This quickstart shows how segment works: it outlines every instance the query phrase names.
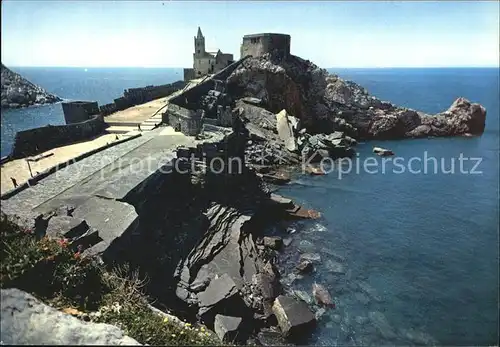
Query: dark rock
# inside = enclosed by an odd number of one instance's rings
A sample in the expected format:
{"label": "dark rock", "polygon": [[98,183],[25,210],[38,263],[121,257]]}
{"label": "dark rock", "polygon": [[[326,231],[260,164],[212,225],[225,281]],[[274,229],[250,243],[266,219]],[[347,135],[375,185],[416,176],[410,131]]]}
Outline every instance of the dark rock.
{"label": "dark rock", "polygon": [[67,216],[54,216],[49,220],[47,229],[46,230],[46,236],[53,238],[58,238],[63,237],[71,239],[81,236],[89,230],[89,226],[84,219]]}
{"label": "dark rock", "polygon": [[390,150],[384,148],[378,147],[374,147],[373,150],[374,153],[380,156],[391,156],[395,154]]}
{"label": "dark rock", "polygon": [[315,299],[318,304],[321,305],[329,307],[335,308],[335,305],[331,296],[327,289],[323,286],[319,284],[315,283],[314,283],[312,287],[312,292]]}
{"label": "dark rock", "polygon": [[287,237],[283,239],[283,245],[286,247],[290,246],[290,245],[293,241],[294,240],[290,237]]}
{"label": "dark rock", "polygon": [[42,88],[30,82],[18,74],[9,69],[2,64],[1,67],[1,108],[15,108],[40,104],[54,103],[63,100],[58,97],[49,93]]}
{"label": "dark rock", "polygon": [[204,314],[217,305],[226,300],[228,300],[239,294],[236,285],[236,284],[230,276],[224,273],[222,276],[216,279],[212,280],[206,290],[197,294],[198,301],[200,306],[199,312],[200,316]]}
{"label": "dark rock", "polygon": [[311,272],[314,268],[313,263],[307,260],[302,260],[296,267],[297,271],[301,273],[307,273]]}
{"label": "dark rock", "polygon": [[315,317],[305,302],[296,300],[290,297],[285,296],[281,296],[277,297],[273,305],[273,311],[278,321],[281,330],[284,336],[292,338],[299,337],[315,326],[316,321]]}
{"label": "dark rock", "polygon": [[214,330],[217,335],[221,341],[226,342],[234,342],[239,339],[243,339],[243,337],[239,334],[241,330],[242,321],[243,321],[241,317],[234,317],[217,314],[215,317],[214,326]]}
{"label": "dark rock", "polygon": [[324,308],[320,308],[315,312],[315,316],[316,320],[320,320],[322,316],[326,313],[326,310]]}
{"label": "dark rock", "polygon": [[[299,120],[310,133],[329,133],[340,130],[349,136],[365,138],[392,139],[408,137],[437,136],[449,136],[469,134],[481,134],[484,130],[486,111],[481,105],[471,103],[463,98],[458,98],[448,110],[433,116],[396,106],[371,96],[366,89],[351,81],[347,81],[299,57],[291,55],[285,59],[277,60],[270,54],[249,58],[232,72],[227,80],[228,88],[234,91],[233,98],[252,96],[266,100],[266,108],[272,112],[278,112],[284,109]],[[341,145],[335,155],[352,155],[353,149],[348,147],[353,143],[349,143],[342,150]]]}
{"label": "dark rock", "polygon": [[317,263],[321,262],[321,258],[320,254],[316,253],[305,253],[301,254],[299,259],[302,263],[302,261],[307,261],[315,263]]}
{"label": "dark rock", "polygon": [[275,236],[266,236],[263,238],[263,242],[264,246],[268,247],[272,249],[277,250],[281,248],[283,244],[281,237]]}
{"label": "dark rock", "polygon": [[309,305],[313,304],[313,299],[307,292],[300,290],[294,290],[292,294],[300,300],[301,300],[305,302]]}
{"label": "dark rock", "polygon": [[266,273],[261,273],[253,276],[253,282],[257,289],[260,294],[264,300],[272,300],[281,294],[282,289],[278,279],[274,276],[270,275]]}
{"label": "dark rock", "polygon": [[101,237],[100,236],[98,231],[93,229],[89,229],[87,232],[80,236],[75,239],[71,244],[72,249],[80,251],[89,249],[90,248],[98,244],[103,241]]}

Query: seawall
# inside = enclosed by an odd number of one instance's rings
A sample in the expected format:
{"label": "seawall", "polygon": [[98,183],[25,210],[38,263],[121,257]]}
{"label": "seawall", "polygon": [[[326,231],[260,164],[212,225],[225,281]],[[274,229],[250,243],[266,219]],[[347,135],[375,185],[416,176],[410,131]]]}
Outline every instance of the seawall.
{"label": "seawall", "polygon": [[160,98],[165,97],[185,87],[186,83],[185,81],[177,81],[170,84],[166,84],[157,86],[152,85],[140,88],[131,88],[124,91],[123,95],[115,99],[114,102],[103,105],[99,107],[100,113],[101,115],[106,116],[118,111],[120,111],[136,105],[142,104]]}
{"label": "seawall", "polygon": [[16,134],[10,158],[16,159],[41,153],[56,147],[67,145],[92,138],[102,133],[107,126],[102,116],[97,115],[87,121],[65,125],[60,125],[54,126],[50,125],[18,132]]}

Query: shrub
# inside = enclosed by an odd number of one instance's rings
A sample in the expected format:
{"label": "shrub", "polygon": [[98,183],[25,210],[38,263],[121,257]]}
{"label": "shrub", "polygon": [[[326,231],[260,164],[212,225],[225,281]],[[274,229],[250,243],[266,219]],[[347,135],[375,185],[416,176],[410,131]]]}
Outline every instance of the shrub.
{"label": "shrub", "polygon": [[96,307],[100,294],[105,290],[101,277],[101,270],[90,258],[82,258],[79,250],[73,251],[66,239],[53,240],[45,237],[38,241],[31,230],[25,230],[12,223],[2,216],[1,222],[0,279],[1,287],[16,287],[46,299],[50,299],[61,296],[83,307]]}
{"label": "shrub", "polygon": [[162,317],[149,308],[147,296],[142,291],[145,282],[139,278],[138,272],[132,272],[128,266],[115,267],[112,271],[107,271],[89,258],[82,258],[79,250],[74,251],[66,239],[55,240],[44,238],[38,240],[30,230],[25,230],[10,222],[3,215],[1,221],[0,278],[1,288],[14,287],[21,289],[49,302],[53,306],[66,312],[79,315],[92,310],[88,315],[92,321],[115,325],[123,329],[126,334],[143,344],[156,345],[220,345],[220,341],[203,327],[193,327],[188,323],[179,324]]}

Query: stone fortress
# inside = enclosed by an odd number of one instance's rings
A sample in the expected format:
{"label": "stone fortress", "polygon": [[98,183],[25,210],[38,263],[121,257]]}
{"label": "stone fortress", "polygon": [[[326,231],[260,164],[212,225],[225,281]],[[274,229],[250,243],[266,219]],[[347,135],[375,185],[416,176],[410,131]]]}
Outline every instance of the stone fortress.
{"label": "stone fortress", "polygon": [[184,69],[184,77],[187,82],[196,74],[195,78],[204,77],[196,86],[171,99],[167,108],[162,117],[162,122],[170,125],[176,130],[190,136],[197,136],[203,128],[218,127],[230,127],[233,121],[232,106],[234,102],[227,91],[226,80],[233,71],[249,57],[258,57],[269,53],[280,59],[286,59],[290,54],[291,36],[286,34],[266,33],[244,35],[240,50],[240,60],[232,62],[233,55],[216,52],[219,56],[228,58],[218,65],[210,66],[207,71],[207,64],[204,60],[211,62],[213,58],[209,58],[208,53],[204,51],[204,38],[199,27],[198,34],[195,38],[194,69]]}
{"label": "stone fortress", "polygon": [[[184,80],[187,81],[198,78],[217,73],[234,62],[233,54],[222,53],[220,49],[215,52],[207,52],[205,49],[205,39],[199,26],[197,35],[194,39],[195,52],[193,54],[193,68],[184,68]],[[290,43],[291,39],[290,35],[273,33],[261,33],[259,34],[244,35],[240,50],[240,59],[249,56],[257,57],[267,53],[271,53],[282,57],[287,57],[290,53]]]}

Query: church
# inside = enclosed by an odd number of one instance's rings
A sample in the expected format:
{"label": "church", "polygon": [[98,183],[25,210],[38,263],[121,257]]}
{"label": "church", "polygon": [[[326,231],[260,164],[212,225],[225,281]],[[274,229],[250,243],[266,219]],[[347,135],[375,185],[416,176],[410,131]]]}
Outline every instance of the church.
{"label": "church", "polygon": [[184,68],[184,80],[187,81],[197,78],[216,73],[223,69],[230,64],[234,62],[233,54],[222,53],[220,49],[215,52],[209,52],[205,50],[205,39],[199,26],[197,34],[194,38],[194,48],[195,50],[193,54],[193,68]]}

